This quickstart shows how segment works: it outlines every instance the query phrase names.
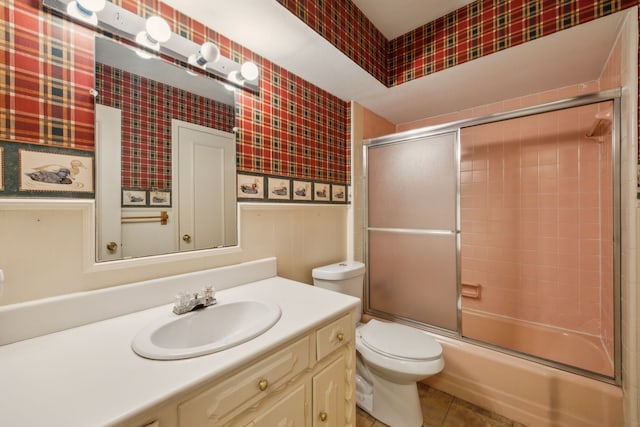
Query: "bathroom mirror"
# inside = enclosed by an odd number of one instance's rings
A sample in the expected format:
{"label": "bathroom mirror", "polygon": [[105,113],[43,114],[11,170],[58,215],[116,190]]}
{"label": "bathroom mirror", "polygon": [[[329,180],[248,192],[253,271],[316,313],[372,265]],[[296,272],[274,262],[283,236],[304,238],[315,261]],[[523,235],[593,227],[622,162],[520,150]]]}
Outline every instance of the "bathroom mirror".
{"label": "bathroom mirror", "polygon": [[96,183],[96,254],[97,262],[237,245],[237,224],[235,188],[235,116],[234,93],[217,80],[175,65],[102,36],[95,36]]}

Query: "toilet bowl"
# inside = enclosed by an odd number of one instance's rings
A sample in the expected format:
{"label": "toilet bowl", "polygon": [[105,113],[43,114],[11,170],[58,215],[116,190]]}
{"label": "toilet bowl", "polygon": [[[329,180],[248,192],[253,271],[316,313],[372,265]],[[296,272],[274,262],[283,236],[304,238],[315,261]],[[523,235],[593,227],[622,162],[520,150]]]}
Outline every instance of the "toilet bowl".
{"label": "toilet bowl", "polygon": [[[377,419],[393,427],[419,427],[424,423],[417,388],[417,382],[437,373],[443,369],[442,348],[438,342],[421,330],[404,325],[372,319],[367,323],[360,323],[361,312],[356,315],[356,347],[357,353],[356,376],[356,404]],[[364,264],[357,262],[343,262],[313,269],[312,274],[315,286],[351,295],[361,299],[363,291]]]}
{"label": "toilet bowl", "polygon": [[368,323],[359,325],[356,329],[356,348],[361,362],[360,375],[368,377],[371,387],[371,398],[360,395],[360,407],[377,419],[393,427],[418,427],[422,425],[423,419],[416,383],[443,370],[442,347],[435,340],[419,330],[404,325],[371,319]]}

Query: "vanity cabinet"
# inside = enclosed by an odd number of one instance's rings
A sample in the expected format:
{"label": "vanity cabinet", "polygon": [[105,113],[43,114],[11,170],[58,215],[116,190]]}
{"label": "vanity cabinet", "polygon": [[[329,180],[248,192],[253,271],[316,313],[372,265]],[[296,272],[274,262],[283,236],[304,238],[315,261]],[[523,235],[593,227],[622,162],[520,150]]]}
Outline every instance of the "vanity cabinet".
{"label": "vanity cabinet", "polygon": [[306,336],[234,374],[203,391],[196,396],[178,405],[178,417],[180,426],[219,426],[226,425],[234,418],[252,406],[259,405],[264,400],[274,395],[282,395],[290,381],[311,366],[311,338]]}
{"label": "vanity cabinet", "polygon": [[[163,416],[153,417],[152,411],[147,414],[146,423],[156,421],[160,427],[355,427],[355,354],[353,313],[348,313],[330,321],[313,330],[246,364],[241,368],[196,390],[187,392],[164,407]],[[146,426],[144,421],[127,426]]]}
{"label": "vanity cabinet", "polygon": [[340,427],[346,425],[345,400],[346,391],[345,384],[345,373],[346,369],[345,362],[345,357],[340,357],[313,377],[312,382],[312,427]]}

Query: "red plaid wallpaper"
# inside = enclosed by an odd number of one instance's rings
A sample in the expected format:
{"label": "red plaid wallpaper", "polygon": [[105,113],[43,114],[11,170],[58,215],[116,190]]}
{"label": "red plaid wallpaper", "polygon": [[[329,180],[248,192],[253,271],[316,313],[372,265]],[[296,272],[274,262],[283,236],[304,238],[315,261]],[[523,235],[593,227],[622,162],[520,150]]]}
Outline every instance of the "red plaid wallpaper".
{"label": "red plaid wallpaper", "polygon": [[238,129],[237,164],[239,172],[259,173],[320,181],[328,181],[345,184],[350,180],[350,103],[345,102],[210,29],[157,0],[121,0],[121,6],[141,16],[159,13],[172,24],[174,31],[198,43],[210,40],[220,47],[221,54],[239,62],[250,60],[258,65],[261,73],[259,94],[237,91],[236,100],[236,125]]}
{"label": "red plaid wallpaper", "polygon": [[[238,171],[347,184],[350,176],[350,149],[349,104],[292,74],[157,0],[136,1],[116,0],[116,4],[142,16],[160,13],[171,24],[174,31],[198,43],[210,40],[219,45],[222,54],[238,62],[249,60],[256,62],[261,70],[260,89],[257,94],[241,91],[236,94],[237,158]],[[93,49],[93,31],[52,15],[43,9],[39,0],[0,0],[0,30],[5,36],[0,41],[0,140],[65,147],[93,151],[93,100],[88,91],[94,87]]]}
{"label": "red plaid wallpaper", "polygon": [[282,5],[366,71],[382,83],[386,85],[388,77],[388,41],[384,36],[371,22],[353,2],[349,0],[336,1],[324,0],[276,0]]}
{"label": "red plaid wallpaper", "polygon": [[394,86],[511,47],[608,15],[638,4],[638,0],[503,0],[479,0],[399,37],[389,42],[388,86]]}
{"label": "red plaid wallpaper", "polygon": [[232,133],[235,124],[233,107],[180,89],[103,64],[96,63],[96,88],[99,94],[97,103],[120,109],[122,113],[122,179],[121,184],[123,188],[139,190],[171,190],[172,159],[171,140],[172,118]]}
{"label": "red plaid wallpaper", "polygon": [[[636,5],[639,0],[479,0],[388,42],[351,1],[301,0],[276,0],[301,19],[375,77],[389,86],[396,85]],[[175,31],[199,43],[209,39],[218,44],[223,54],[239,62],[251,59],[260,66],[262,73],[260,90],[257,94],[239,91],[237,97],[238,171],[348,184],[349,178],[349,104],[314,86],[157,0],[113,0],[127,9],[142,16],[159,13],[169,21]],[[93,86],[93,31],[54,16],[43,10],[39,0],[0,0],[0,28],[5,36],[0,41],[0,139],[93,151],[93,101],[88,92]]]}
{"label": "red plaid wallpaper", "polygon": [[295,0],[276,0],[365,70],[389,87],[401,84],[450,67],[607,15],[638,4],[637,0],[479,0],[472,3],[392,40],[387,40],[351,1]]}
{"label": "red plaid wallpaper", "polygon": [[88,150],[93,150],[94,141],[93,126],[93,100],[88,91],[93,87],[93,32],[40,11],[38,0],[0,0],[0,50],[0,139]]}

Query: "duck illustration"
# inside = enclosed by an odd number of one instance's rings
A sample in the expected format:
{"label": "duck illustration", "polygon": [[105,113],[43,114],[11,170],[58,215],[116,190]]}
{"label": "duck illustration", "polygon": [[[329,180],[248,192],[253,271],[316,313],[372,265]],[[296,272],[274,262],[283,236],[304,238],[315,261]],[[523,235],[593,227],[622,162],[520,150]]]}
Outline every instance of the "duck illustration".
{"label": "duck illustration", "polygon": [[130,203],[137,203],[144,202],[145,198],[128,192],[124,194],[126,198]]}
{"label": "duck illustration", "polygon": [[86,169],[86,166],[79,160],[75,159],[70,161],[70,166],[68,167],[57,164],[51,164],[38,166],[33,168],[34,172],[26,173],[32,180],[45,183],[62,184],[72,184],[72,183],[80,172],[80,168]]}
{"label": "duck illustration", "polygon": [[152,201],[155,203],[166,203],[167,201],[167,200],[166,196],[162,196],[154,195],[152,197]]}
{"label": "duck illustration", "polygon": [[322,198],[326,198],[327,196],[327,191],[326,187],[321,190],[317,191],[316,192],[316,196]]}
{"label": "duck illustration", "polygon": [[288,189],[284,183],[281,183],[279,187],[274,188],[272,191],[273,194],[280,196],[284,196],[288,195]]}
{"label": "duck illustration", "polygon": [[295,190],[295,194],[298,196],[305,197],[307,189],[304,187],[300,187]]}
{"label": "duck illustration", "polygon": [[240,188],[243,193],[250,194],[257,194],[258,192],[258,181],[256,178],[252,184],[241,184]]}
{"label": "duck illustration", "polygon": [[53,184],[72,184],[72,180],[68,177],[72,172],[67,168],[61,168],[55,171],[43,170],[37,170],[34,172],[26,173],[26,175],[34,181]]}

